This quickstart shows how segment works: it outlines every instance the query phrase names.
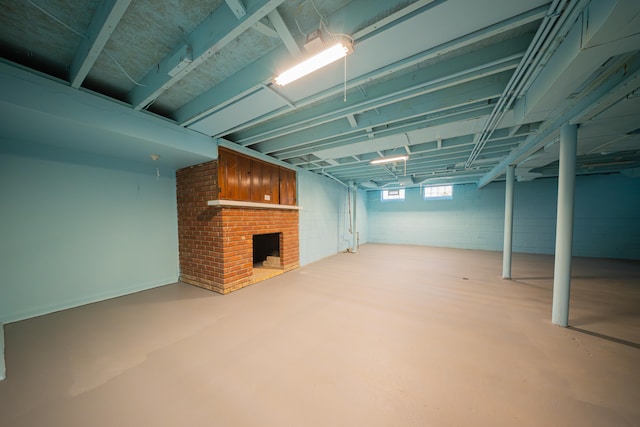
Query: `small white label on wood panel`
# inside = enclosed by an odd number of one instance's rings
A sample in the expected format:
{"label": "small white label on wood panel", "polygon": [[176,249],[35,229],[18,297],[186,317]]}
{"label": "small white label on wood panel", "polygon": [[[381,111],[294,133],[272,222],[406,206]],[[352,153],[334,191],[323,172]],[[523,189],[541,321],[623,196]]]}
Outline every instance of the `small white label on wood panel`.
{"label": "small white label on wood panel", "polygon": [[268,201],[272,200],[271,199],[270,195],[264,195],[264,200]]}

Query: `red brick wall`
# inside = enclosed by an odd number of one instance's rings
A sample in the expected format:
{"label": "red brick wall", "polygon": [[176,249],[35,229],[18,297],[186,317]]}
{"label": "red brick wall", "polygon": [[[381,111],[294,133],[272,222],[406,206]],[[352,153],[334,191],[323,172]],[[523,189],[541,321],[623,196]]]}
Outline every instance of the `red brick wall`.
{"label": "red brick wall", "polygon": [[179,258],[182,281],[224,294],[252,284],[252,265],[253,259],[252,238],[253,234],[280,233],[280,254],[282,266],[286,271],[299,267],[298,211],[233,207],[215,207],[207,206],[207,201],[218,199],[217,170],[217,162],[213,161],[178,170],[176,174],[177,190]]}

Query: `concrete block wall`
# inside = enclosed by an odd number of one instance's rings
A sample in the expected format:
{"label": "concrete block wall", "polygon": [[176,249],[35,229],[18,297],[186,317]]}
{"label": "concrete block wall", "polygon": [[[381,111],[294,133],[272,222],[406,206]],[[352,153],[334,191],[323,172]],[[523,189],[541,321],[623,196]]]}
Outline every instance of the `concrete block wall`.
{"label": "concrete block wall", "polygon": [[610,175],[595,175],[580,177],[577,182],[575,198],[575,215],[573,249],[575,255],[590,257],[602,257],[636,259],[640,259],[640,177],[629,177],[619,174]]}
{"label": "concrete block wall", "polygon": [[[602,174],[576,176],[573,241],[573,256],[618,258],[625,259],[640,259],[640,179],[627,177],[620,174]],[[514,198],[514,251],[520,252],[553,254],[555,250],[555,232],[557,201],[557,178],[535,179],[530,182],[516,183]]]}
{"label": "concrete block wall", "polygon": [[[372,242],[421,245],[502,251],[503,241],[504,201],[504,182],[495,182],[481,189],[472,184],[454,186],[454,199],[425,201],[418,189],[407,189],[405,201],[380,201],[380,191],[369,191],[367,195],[368,223],[368,240]],[[573,252],[575,256],[640,259],[640,179],[627,177],[620,174],[605,175],[586,175],[576,177],[575,214]],[[557,200],[557,178],[549,178],[515,183],[513,248],[514,252],[553,254],[555,250],[555,231]]]}
{"label": "concrete block wall", "polygon": [[405,190],[405,201],[380,201],[380,191],[371,191],[367,192],[368,224],[368,238],[370,242],[420,245],[497,250],[502,248],[502,223],[504,215],[503,199],[504,193],[499,184],[492,184],[485,189],[478,191],[474,185],[455,186],[453,200],[423,200],[419,187]]}
{"label": "concrete block wall", "polygon": [[[350,232],[349,213],[347,188],[334,180],[305,171],[298,171],[298,197],[299,205],[303,208],[300,212],[300,264],[305,265],[346,250],[352,246],[353,236]],[[360,244],[366,243],[368,238],[367,214],[366,201],[367,194],[363,191],[358,191],[357,202],[357,211],[355,228],[351,223],[351,229],[360,232]]]}

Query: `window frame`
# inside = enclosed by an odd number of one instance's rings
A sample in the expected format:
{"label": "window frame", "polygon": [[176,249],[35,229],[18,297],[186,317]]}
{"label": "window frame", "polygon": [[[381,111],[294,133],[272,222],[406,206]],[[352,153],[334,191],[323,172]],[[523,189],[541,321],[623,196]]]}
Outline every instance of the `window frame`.
{"label": "window frame", "polygon": [[[404,188],[399,188],[401,189],[392,189],[390,190],[386,189],[380,190],[380,194],[381,202],[401,202],[405,200],[406,198],[406,193]],[[398,193],[397,197],[395,197],[389,198],[389,192],[398,192]],[[386,193],[386,198],[385,196]]]}
{"label": "window frame", "polygon": [[[431,185],[422,187],[421,191],[423,200],[429,201],[436,200],[453,200],[454,186],[453,184],[445,184],[443,185]],[[431,195],[427,195],[427,190],[434,189],[446,189],[441,194]],[[450,194],[445,194],[448,192]]]}

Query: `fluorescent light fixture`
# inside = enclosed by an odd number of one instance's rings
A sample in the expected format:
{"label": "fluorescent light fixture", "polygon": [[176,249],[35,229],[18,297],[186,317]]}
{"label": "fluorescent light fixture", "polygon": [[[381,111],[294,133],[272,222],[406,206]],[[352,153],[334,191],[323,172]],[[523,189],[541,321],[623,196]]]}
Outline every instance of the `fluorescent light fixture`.
{"label": "fluorescent light fixture", "polygon": [[274,81],[278,85],[283,86],[311,73],[339,59],[344,57],[352,51],[351,45],[346,42],[341,42],[322,51],[279,75]]}
{"label": "fluorescent light fixture", "polygon": [[384,158],[377,159],[370,161],[370,164],[381,164],[394,162],[399,161],[405,161],[409,159],[409,155],[404,155],[400,156]]}

